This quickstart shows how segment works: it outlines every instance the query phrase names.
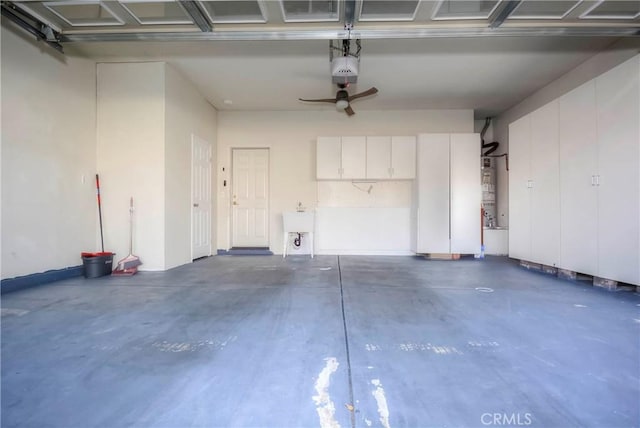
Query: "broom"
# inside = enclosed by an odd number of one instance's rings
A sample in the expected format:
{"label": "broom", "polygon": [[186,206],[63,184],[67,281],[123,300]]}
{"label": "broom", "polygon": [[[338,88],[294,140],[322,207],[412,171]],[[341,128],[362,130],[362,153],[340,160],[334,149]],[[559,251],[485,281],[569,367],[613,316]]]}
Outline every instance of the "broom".
{"label": "broom", "polygon": [[119,275],[134,275],[137,271],[137,267],[142,264],[139,258],[132,253],[133,241],[133,213],[134,209],[133,202],[133,197],[131,197],[130,202],[130,206],[129,210],[130,214],[130,239],[129,254],[124,258],[119,261],[115,269],[112,274]]}

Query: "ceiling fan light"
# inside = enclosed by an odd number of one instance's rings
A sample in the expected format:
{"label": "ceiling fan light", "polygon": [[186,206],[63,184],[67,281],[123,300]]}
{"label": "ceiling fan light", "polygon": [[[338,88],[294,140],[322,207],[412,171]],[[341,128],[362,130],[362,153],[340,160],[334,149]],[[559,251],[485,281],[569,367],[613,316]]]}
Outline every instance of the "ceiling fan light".
{"label": "ceiling fan light", "polygon": [[349,104],[347,100],[337,100],[335,106],[336,104],[336,109],[341,110],[343,110],[347,108]]}

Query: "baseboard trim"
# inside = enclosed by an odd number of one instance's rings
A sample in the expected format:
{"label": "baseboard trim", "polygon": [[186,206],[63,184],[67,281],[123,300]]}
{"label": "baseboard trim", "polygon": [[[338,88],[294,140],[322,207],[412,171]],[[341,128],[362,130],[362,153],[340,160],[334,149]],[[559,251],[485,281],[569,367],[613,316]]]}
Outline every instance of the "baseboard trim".
{"label": "baseboard trim", "polygon": [[414,252],[406,250],[356,250],[334,249],[323,249],[319,250],[316,250],[314,254],[317,255],[350,255],[373,256],[413,256],[417,255]]}
{"label": "baseboard trim", "polygon": [[54,270],[50,270],[45,272],[32,274],[1,280],[0,285],[0,294],[5,294],[11,292],[25,289],[40,285],[75,277],[82,276],[84,271],[84,266],[80,265]]}
{"label": "baseboard trim", "polygon": [[267,255],[269,256],[274,254],[266,246],[265,248],[259,247],[233,247],[229,250],[219,249],[217,251],[217,255],[251,255],[262,256]]}

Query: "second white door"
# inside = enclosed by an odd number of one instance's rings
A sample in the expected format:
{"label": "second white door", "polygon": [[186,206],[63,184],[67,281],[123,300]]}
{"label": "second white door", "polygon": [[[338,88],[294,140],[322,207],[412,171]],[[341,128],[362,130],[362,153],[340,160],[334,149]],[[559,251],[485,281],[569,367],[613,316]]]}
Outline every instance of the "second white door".
{"label": "second white door", "polygon": [[192,259],[195,259],[211,255],[211,145],[206,141],[196,135],[192,135]]}
{"label": "second white door", "polygon": [[232,247],[269,247],[269,209],[268,205],[269,197],[269,149],[234,149],[232,156]]}

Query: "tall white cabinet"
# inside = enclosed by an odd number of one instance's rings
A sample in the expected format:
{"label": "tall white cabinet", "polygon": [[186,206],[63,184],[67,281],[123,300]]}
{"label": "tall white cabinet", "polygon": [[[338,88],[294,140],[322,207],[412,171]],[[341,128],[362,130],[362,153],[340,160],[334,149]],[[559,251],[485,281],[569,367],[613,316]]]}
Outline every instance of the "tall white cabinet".
{"label": "tall white cabinet", "polygon": [[419,134],[417,145],[417,178],[415,184],[415,208],[414,219],[416,235],[412,250],[417,253],[449,253],[476,254],[480,252],[480,237],[481,221],[480,217],[481,197],[480,172],[480,138],[478,134]]}
{"label": "tall white cabinet", "polygon": [[552,266],[558,266],[560,247],[560,214],[558,132],[559,123],[558,114],[558,101],[556,100],[522,118],[510,125],[509,149],[510,153],[509,184],[510,218],[509,236],[510,242],[510,256]]}
{"label": "tall white cabinet", "polygon": [[560,233],[561,250],[560,259],[561,268],[590,275],[598,275],[598,194],[596,184],[596,177],[598,169],[596,88],[595,79],[560,97],[559,102],[559,145],[561,202]]}
{"label": "tall white cabinet", "polygon": [[598,189],[598,246],[599,276],[606,278],[618,278],[622,281],[640,285],[640,55],[613,69],[596,79],[598,139],[598,169],[596,181]]}
{"label": "tall white cabinet", "polygon": [[561,259],[563,268],[592,275],[634,284],[640,284],[640,57],[635,57],[574,90],[560,98],[560,144],[562,208]]}
{"label": "tall white cabinet", "polygon": [[529,115],[509,124],[509,235],[509,257],[528,260],[531,255],[531,221],[530,174],[531,164],[530,159],[531,137],[531,120]]}
{"label": "tall white cabinet", "polygon": [[[640,286],[640,55],[631,59],[568,93],[551,103],[511,124],[509,129],[510,175],[509,193],[510,201],[510,256]],[[534,197],[540,189],[544,189],[542,198]]]}

